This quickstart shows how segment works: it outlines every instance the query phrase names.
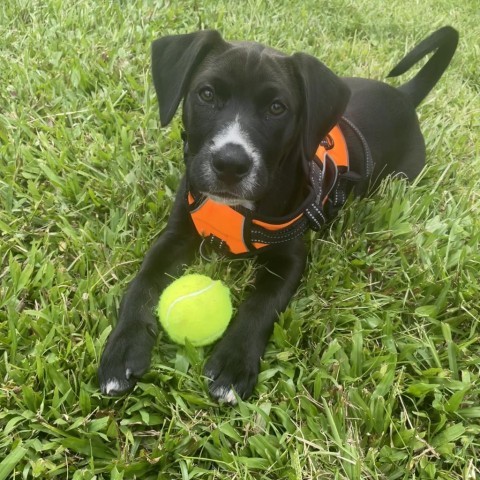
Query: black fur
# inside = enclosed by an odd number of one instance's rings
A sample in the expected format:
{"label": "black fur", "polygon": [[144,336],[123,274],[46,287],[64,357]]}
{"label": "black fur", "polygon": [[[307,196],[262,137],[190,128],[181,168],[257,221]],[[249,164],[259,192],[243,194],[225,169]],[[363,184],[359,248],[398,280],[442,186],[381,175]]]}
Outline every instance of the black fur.
{"label": "black fur", "polygon": [[[168,224],[147,255],[137,276],[129,286],[121,305],[118,322],[105,347],[100,364],[99,379],[102,392],[110,394],[120,394],[130,389],[148,368],[158,329],[153,310],[162,291],[198,251],[200,239],[189,217],[185,201],[186,181],[199,191],[224,197],[226,202],[245,201],[262,214],[278,217],[289,213],[299,206],[305,195],[306,170],[318,144],[343,115],[355,124],[368,142],[375,166],[373,176],[355,185],[356,193],[363,194],[387,175],[401,173],[411,180],[423,169],[425,158],[425,145],[414,108],[436,83],[450,62],[458,42],[458,34],[452,27],[444,27],[422,42],[392,71],[392,75],[403,73],[426,54],[435,51],[434,55],[413,80],[398,89],[381,82],[357,78],[340,78],[314,57],[301,53],[289,56],[255,43],[227,43],[217,32],[209,31],[159,38],[152,45],[152,69],[162,125],[168,125],[183,98],[183,121],[187,139],[185,155],[186,175],[179,190]],[[232,387],[242,399],[251,395],[257,380],[260,359],[279,313],[286,308],[300,281],[306,264],[306,252],[302,239],[297,239],[259,255],[258,260],[262,266],[252,294],[241,306],[223,338],[216,344],[204,370],[210,381],[210,392],[216,398],[233,402]],[[236,119],[242,119],[242,128],[260,162],[256,167],[247,154],[238,156],[226,145],[212,152],[218,133]],[[347,137],[353,170],[363,174],[364,152],[358,137],[349,132]],[[255,180],[247,183],[244,177],[249,175]]]}

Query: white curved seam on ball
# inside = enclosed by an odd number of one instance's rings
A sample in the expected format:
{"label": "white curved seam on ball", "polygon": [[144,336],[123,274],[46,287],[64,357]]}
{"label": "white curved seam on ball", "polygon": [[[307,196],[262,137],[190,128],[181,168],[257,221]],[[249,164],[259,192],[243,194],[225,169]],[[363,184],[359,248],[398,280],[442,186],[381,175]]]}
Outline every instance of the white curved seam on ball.
{"label": "white curved seam on ball", "polygon": [[213,280],[211,284],[196,292],[192,292],[192,293],[181,296],[174,300],[170,305],[167,311],[166,318],[166,323],[168,327],[170,326],[169,321],[169,319],[171,311],[177,303],[186,299],[195,297],[196,296],[200,295],[206,292],[210,289],[216,284]]}

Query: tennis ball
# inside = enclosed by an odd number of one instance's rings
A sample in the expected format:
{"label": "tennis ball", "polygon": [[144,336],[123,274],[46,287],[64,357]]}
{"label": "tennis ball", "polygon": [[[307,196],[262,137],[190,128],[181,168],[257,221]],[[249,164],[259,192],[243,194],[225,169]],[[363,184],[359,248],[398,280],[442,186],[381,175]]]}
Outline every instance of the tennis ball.
{"label": "tennis ball", "polygon": [[193,346],[203,346],[212,343],[222,336],[228,325],[232,315],[232,308],[229,289],[219,281],[215,281],[207,276],[196,274],[189,274],[176,280],[165,289],[160,298],[157,309],[157,314],[161,324],[169,336],[174,342],[184,345],[187,339]]}

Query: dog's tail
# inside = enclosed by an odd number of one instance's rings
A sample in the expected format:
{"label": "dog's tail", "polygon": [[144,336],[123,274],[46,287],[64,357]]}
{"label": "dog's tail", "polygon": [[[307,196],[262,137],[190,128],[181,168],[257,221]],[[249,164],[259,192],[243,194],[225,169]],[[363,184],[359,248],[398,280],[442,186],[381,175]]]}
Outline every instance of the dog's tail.
{"label": "dog's tail", "polygon": [[403,85],[397,88],[411,98],[415,106],[418,106],[438,81],[448,66],[452,58],[457,47],[459,35],[455,29],[449,26],[445,26],[436,31],[420,43],[401,60],[392,70],[387,77],[393,77],[398,76],[404,73],[425,56],[435,50],[434,54],[415,77]]}

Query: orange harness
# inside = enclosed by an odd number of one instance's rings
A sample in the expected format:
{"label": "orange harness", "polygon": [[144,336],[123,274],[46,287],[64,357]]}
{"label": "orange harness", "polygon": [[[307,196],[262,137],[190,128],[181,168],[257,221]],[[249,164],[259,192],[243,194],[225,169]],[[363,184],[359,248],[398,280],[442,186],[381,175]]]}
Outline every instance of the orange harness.
{"label": "orange harness", "polygon": [[[297,211],[285,217],[273,219],[257,215],[253,212],[240,206],[231,207],[202,196],[196,197],[192,191],[188,192],[187,201],[191,217],[198,233],[203,237],[204,241],[223,253],[236,255],[248,255],[291,240],[303,234],[308,229],[319,230],[327,222],[326,203],[335,209],[340,208],[346,201],[346,180],[353,178],[345,176],[350,170],[348,148],[341,128],[337,124],[317,149],[314,160],[311,164],[310,179],[310,192],[306,200]],[[351,126],[350,122],[343,119]]]}

